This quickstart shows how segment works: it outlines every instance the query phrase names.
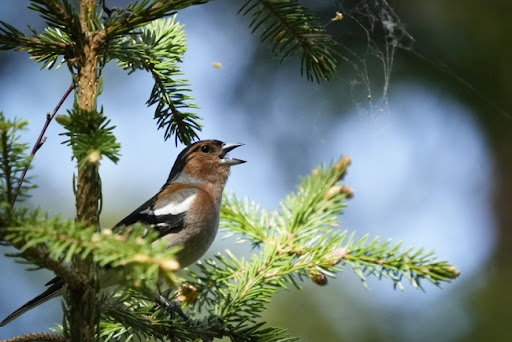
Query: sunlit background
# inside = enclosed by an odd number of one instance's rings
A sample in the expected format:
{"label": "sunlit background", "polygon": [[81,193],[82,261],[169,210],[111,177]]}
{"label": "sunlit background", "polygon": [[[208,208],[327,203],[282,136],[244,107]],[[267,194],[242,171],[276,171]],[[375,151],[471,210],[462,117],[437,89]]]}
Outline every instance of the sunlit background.
{"label": "sunlit background", "polygon": [[[354,5],[348,1],[308,1],[326,24],[340,10],[347,18],[327,25],[330,32],[343,45],[341,65],[333,83],[313,84],[300,77],[298,60],[291,60],[281,65],[247,28],[250,19],[236,15],[239,1],[215,2],[182,11],[177,19],[185,25],[189,46],[183,66],[204,120],[202,137],[247,144],[232,154],[249,162],[233,169],[227,188],[241,197],[246,196],[268,208],[275,208],[286,194],[293,191],[299,176],[309,173],[316,166],[349,154],[353,162],[344,181],[356,191],[341,219],[341,229],[355,230],[358,237],[367,233],[435,251],[438,257],[459,267],[462,276],[442,289],[426,284],[424,293],[405,284],[405,291],[394,290],[392,281],[369,278],[367,291],[349,268],[323,288],[306,283],[304,291],[280,292],[264,315],[271,324],[285,327],[305,341],[512,341],[512,331],[506,326],[512,319],[512,299],[509,293],[510,267],[510,221],[512,157],[512,95],[509,81],[512,76],[510,1],[494,1],[483,5],[475,0],[453,1],[427,0],[395,4],[394,11],[402,21],[390,20],[397,40],[403,32],[410,34],[400,44],[392,61],[375,58],[364,52],[383,45],[387,37],[376,31],[374,48],[351,18],[365,22],[361,11],[349,12]],[[129,76],[112,64],[104,72],[104,92],[99,99],[122,145],[122,160],[116,165],[104,160],[101,170],[104,199],[102,225],[111,226],[156,192],[165,181],[177,154],[184,147],[164,140],[152,119],[153,109],[145,106],[153,81],[144,71]],[[70,84],[68,70],[43,71],[23,53],[1,52],[0,57],[0,109],[8,117],[28,118],[30,127],[24,140],[33,144],[44,121]],[[35,158],[32,173],[38,186],[29,202],[73,218],[74,202],[71,185],[74,167],[68,147],[62,145],[61,127],[54,122],[47,132],[47,141]],[[24,272],[25,267],[0,257],[0,318],[5,316],[38,293],[52,276],[49,272]],[[0,329],[0,339],[28,332],[43,331],[61,320],[61,302],[56,298]],[[21,28],[29,24],[39,29],[44,26],[39,18],[26,9],[27,1],[3,1],[0,5],[0,19]],[[250,247],[235,246],[220,234],[211,252],[228,248],[240,253],[251,253]],[[368,70],[369,84],[360,75]],[[108,1],[114,6],[124,2]],[[391,79],[384,73],[392,70]]]}

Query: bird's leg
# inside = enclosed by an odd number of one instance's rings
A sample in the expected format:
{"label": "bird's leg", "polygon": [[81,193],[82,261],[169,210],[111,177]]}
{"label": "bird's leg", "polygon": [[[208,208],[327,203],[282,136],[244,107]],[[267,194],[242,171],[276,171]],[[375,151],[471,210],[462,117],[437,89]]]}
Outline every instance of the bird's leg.
{"label": "bird's leg", "polygon": [[155,302],[156,304],[154,310],[158,309],[158,307],[164,308],[173,320],[176,316],[177,313],[183,320],[188,320],[189,318],[185,315],[180,306],[180,305],[173,300],[170,300],[165,297],[161,294],[159,289],[159,293],[155,295]]}

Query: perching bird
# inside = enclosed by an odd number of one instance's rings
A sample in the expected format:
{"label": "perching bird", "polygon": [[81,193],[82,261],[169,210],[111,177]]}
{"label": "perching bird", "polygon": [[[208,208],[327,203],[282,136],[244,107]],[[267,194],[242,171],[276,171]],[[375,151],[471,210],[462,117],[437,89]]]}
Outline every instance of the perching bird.
{"label": "perching bird", "polygon": [[[205,140],[196,142],[183,150],[178,156],[166,182],[157,194],[147,201],[118,223],[114,228],[133,225],[138,222],[149,226],[158,231],[160,237],[168,241],[169,247],[182,246],[176,257],[181,267],[185,267],[193,263],[205,254],[215,238],[218,229],[220,209],[223,190],[230,172],[230,166],[237,165],[246,161],[227,157],[227,153],[244,144],[226,143],[216,140]],[[29,310],[61,294],[64,283],[60,278],[56,277],[46,284],[49,288],[41,294],[28,302],[8,316],[0,323],[0,327],[7,324]]]}

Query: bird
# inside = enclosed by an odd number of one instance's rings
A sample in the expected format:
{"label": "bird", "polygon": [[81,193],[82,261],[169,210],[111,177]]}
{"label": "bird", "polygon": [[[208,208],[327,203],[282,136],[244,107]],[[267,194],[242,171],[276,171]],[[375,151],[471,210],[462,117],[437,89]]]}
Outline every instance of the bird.
{"label": "bird", "polygon": [[[159,238],[167,241],[168,247],[181,246],[180,250],[176,253],[176,258],[182,268],[192,264],[202,257],[210,247],[216,235],[219,224],[220,209],[224,187],[230,174],[230,167],[247,162],[240,159],[232,158],[227,155],[232,150],[244,144],[237,143],[227,143],[217,140],[202,140],[194,143],[185,148],[177,157],[166,182],[156,194],[124,218],[111,229],[115,232],[137,223],[147,225],[149,229],[155,229],[158,233]],[[8,316],[0,323],[0,327],[4,326],[33,308],[55,297],[61,295],[64,283],[58,276],[46,283],[48,288],[42,293],[25,304]]]}

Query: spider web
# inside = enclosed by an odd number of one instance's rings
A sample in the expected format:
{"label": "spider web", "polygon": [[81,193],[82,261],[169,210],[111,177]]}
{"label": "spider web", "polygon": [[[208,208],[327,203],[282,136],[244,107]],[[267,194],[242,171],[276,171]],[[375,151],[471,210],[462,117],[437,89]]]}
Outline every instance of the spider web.
{"label": "spider web", "polygon": [[[342,14],[342,21],[346,29],[344,33],[338,33],[337,40],[341,48],[341,59],[353,68],[354,76],[349,78],[348,83],[352,100],[359,112],[373,116],[389,113],[388,95],[396,52],[400,49],[413,52],[414,38],[407,30],[405,25],[389,3],[385,0],[370,0],[350,1],[338,0],[333,2],[334,7],[338,8],[337,15]],[[338,21],[333,18],[330,25]]]}

